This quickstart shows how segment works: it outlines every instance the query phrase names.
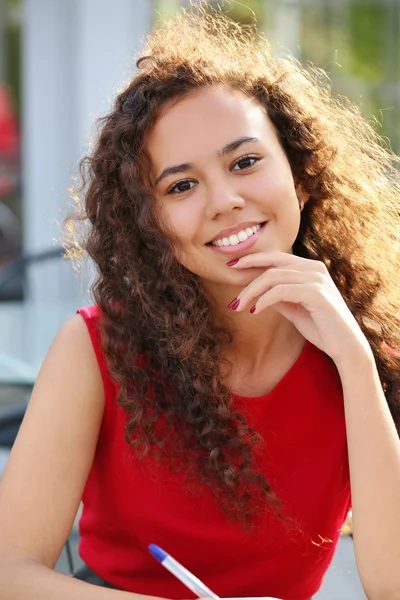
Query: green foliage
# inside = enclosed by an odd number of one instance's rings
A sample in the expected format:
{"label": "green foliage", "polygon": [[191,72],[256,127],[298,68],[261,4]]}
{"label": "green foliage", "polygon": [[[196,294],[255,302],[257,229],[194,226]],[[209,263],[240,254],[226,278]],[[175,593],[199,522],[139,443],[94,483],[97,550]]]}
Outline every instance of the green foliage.
{"label": "green foliage", "polygon": [[351,46],[351,50],[347,67],[349,73],[353,74],[357,77],[361,77],[372,82],[381,82],[385,80],[385,47],[389,6],[379,2],[351,2],[349,6],[347,27],[349,32],[349,39]]}
{"label": "green foliage", "polygon": [[5,37],[7,49],[7,56],[8,58],[6,68],[6,79],[11,91],[11,97],[14,109],[20,115],[21,103],[21,88],[20,84],[21,54],[21,50],[20,29],[14,25],[8,24],[5,33]]}

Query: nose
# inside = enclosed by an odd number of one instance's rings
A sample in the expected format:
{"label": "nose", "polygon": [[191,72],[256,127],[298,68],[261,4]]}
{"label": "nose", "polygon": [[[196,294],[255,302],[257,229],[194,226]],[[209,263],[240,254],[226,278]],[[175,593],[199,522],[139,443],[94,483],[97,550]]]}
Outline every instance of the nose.
{"label": "nose", "polygon": [[245,208],[245,200],[230,183],[224,178],[217,182],[215,180],[209,184],[207,194],[206,217],[212,220],[222,214],[230,214],[233,210]]}

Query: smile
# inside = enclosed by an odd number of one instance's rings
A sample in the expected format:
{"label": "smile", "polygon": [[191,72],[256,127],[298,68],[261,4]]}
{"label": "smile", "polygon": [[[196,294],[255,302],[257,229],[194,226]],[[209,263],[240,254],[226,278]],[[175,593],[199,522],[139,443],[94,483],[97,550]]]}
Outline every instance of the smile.
{"label": "smile", "polygon": [[210,243],[216,246],[222,247],[223,246],[233,246],[245,241],[250,237],[256,233],[260,229],[262,224],[257,225],[253,226],[240,231],[236,234],[216,240]]}
{"label": "smile", "polygon": [[207,244],[209,248],[220,253],[228,255],[236,255],[243,251],[245,251],[256,243],[256,242],[264,230],[268,222],[266,222],[247,228],[226,238],[215,240]]}

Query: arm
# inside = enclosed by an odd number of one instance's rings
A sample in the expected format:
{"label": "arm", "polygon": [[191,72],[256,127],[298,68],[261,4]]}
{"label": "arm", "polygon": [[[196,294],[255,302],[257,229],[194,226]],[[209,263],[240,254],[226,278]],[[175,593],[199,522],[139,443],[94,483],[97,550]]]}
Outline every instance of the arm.
{"label": "arm", "polygon": [[0,568],[0,593],[2,600],[78,600],[163,600],[158,598],[103,588],[57,573],[38,561],[25,558],[23,559],[13,559],[2,561]]}
{"label": "arm", "polygon": [[351,364],[337,365],[343,388],[351,482],[355,554],[359,574],[367,596],[371,600],[394,600],[400,597],[400,441],[381,386],[375,362],[372,356],[363,352],[355,353]]}
{"label": "arm", "polygon": [[55,339],[42,367],[23,422],[0,484],[0,596],[2,600],[76,600],[113,600],[133,598],[138,595],[98,587],[54,572],[54,567],[70,532],[94,456],[104,409],[104,394],[102,380],[86,326],[80,316],[76,315],[64,324]]}

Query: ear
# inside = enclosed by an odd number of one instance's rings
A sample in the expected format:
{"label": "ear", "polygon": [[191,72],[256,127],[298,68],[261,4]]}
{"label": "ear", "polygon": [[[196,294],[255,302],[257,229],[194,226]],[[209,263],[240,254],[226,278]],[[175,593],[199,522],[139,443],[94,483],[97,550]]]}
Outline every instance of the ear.
{"label": "ear", "polygon": [[297,197],[300,202],[301,199],[305,205],[307,201],[308,201],[310,197],[309,193],[305,191],[301,183],[295,181],[295,189]]}

